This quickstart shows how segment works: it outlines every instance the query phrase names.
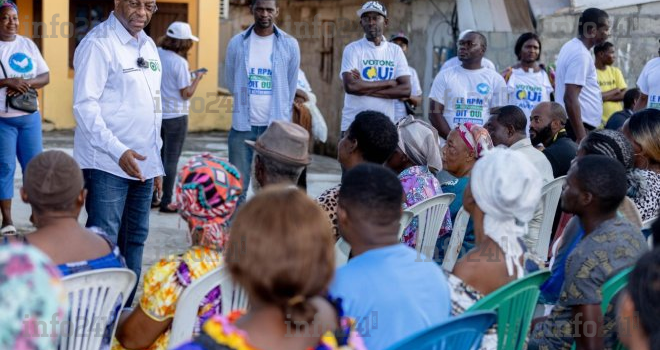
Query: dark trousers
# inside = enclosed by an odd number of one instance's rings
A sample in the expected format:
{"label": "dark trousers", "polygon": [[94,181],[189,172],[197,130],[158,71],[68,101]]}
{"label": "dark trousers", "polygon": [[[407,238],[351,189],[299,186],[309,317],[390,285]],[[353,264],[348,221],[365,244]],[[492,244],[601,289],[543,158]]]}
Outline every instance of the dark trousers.
{"label": "dark trousers", "polygon": [[163,195],[160,206],[165,209],[172,201],[173,191],[177,173],[178,160],[182,153],[184,143],[188,129],[188,115],[170,119],[164,119],[162,123],[161,134],[163,145],[161,151],[161,156],[165,172],[165,176],[163,180]]}
{"label": "dark trousers", "polygon": [[[566,128],[567,136],[570,138],[574,141],[576,141],[576,137],[574,131],[572,130],[572,126],[570,120],[569,120],[566,125],[565,130]],[[583,125],[587,134],[592,131],[596,129],[596,127],[590,125],[585,123],[583,123]]]}

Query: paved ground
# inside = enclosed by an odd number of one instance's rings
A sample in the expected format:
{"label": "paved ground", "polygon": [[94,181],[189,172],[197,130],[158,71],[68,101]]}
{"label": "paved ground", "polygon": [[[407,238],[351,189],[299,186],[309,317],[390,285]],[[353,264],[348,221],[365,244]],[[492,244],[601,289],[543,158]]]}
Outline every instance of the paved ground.
{"label": "paved ground", "polygon": [[[153,209],[150,218],[150,231],[145,250],[143,261],[143,272],[162,256],[183,252],[190,245],[187,239],[186,224],[175,214],[163,214]],[[338,163],[335,159],[314,155],[313,161],[308,170],[308,194],[312,197],[318,196],[323,190],[332,186],[339,182],[341,170]],[[215,132],[213,133],[193,133],[188,136],[180,162],[180,166],[193,155],[203,152],[209,152],[219,156],[227,157],[227,133]],[[19,231],[27,233],[35,229],[29,224],[30,207],[21,201],[18,192],[22,182],[22,176],[18,170],[15,179],[15,194],[13,204],[13,214],[14,222]],[[44,133],[44,149],[59,149],[71,154],[73,146],[73,133],[60,131]],[[82,225],[86,219],[86,214],[83,210],[80,220]]]}

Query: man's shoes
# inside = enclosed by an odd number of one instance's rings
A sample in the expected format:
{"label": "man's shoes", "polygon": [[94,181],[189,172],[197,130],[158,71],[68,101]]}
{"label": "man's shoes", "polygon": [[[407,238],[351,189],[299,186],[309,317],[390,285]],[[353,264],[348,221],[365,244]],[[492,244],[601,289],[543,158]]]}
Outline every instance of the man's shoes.
{"label": "man's shoes", "polygon": [[173,203],[171,203],[166,206],[163,207],[163,206],[160,207],[159,212],[164,213],[177,213],[178,211],[176,207]]}

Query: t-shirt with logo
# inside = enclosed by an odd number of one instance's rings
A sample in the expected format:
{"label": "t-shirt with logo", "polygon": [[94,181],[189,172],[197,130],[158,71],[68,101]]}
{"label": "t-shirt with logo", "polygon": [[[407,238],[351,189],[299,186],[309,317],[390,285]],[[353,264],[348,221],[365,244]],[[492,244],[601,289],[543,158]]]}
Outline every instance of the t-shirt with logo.
{"label": "t-shirt with logo", "polygon": [[594,127],[600,126],[602,114],[602,97],[600,88],[598,84],[595,64],[590,52],[584,44],[578,39],[574,38],[562,46],[556,62],[556,68],[555,101],[559,103],[565,108],[564,100],[565,88],[565,84],[569,84],[578,85],[582,87],[579,100],[582,122]]}
{"label": "t-shirt with logo", "polygon": [[[0,41],[0,59],[8,77],[0,70],[0,79],[9,78],[15,78],[32,79],[42,74],[49,72],[49,69],[39,50],[31,39],[18,35],[14,41]],[[6,95],[7,87],[0,89],[0,117],[14,117],[28,114],[27,112],[13,109],[13,108],[6,106]]]}
{"label": "t-shirt with logo", "polygon": [[[422,95],[422,90],[417,71],[413,67],[409,67],[411,78],[410,77],[411,89],[411,96],[418,96]],[[407,115],[405,103],[399,100],[395,100],[395,121],[399,121],[401,119],[406,117]]]}
{"label": "t-shirt with logo", "polygon": [[660,109],[660,57],[656,57],[648,62],[643,69],[638,79],[637,84],[638,87],[642,93],[648,95],[647,109],[648,108]]}
{"label": "t-shirt with logo", "polygon": [[250,49],[248,67],[248,88],[250,108],[250,124],[254,126],[267,126],[270,119],[271,103],[273,90],[272,83],[272,57],[274,34],[263,37],[254,33],[249,38],[250,41],[249,45]]}
{"label": "t-shirt with logo", "polygon": [[553,87],[545,70],[541,69],[537,72],[532,71],[526,71],[521,68],[516,68],[512,70],[507,85],[509,96],[509,104],[515,105],[522,109],[526,116],[529,118],[534,107],[541,102],[550,101],[550,95],[553,91]]}
{"label": "t-shirt with logo", "polygon": [[[605,70],[596,69],[598,83],[603,94],[613,89],[626,89],[627,85],[620,69],[612,66],[606,66]],[[612,114],[622,110],[623,106],[622,102],[607,101],[603,101],[602,127],[606,124]]]}
{"label": "t-shirt with logo", "polygon": [[450,128],[454,128],[457,124],[468,122],[479,125],[484,125],[490,117],[489,109],[507,104],[507,91],[506,84],[502,76],[494,70],[487,68],[472,70],[465,69],[461,66],[455,66],[439,73],[434,80],[429,97],[445,106],[443,115]]}
{"label": "t-shirt with logo", "polygon": [[187,115],[189,114],[189,101],[184,99],[181,95],[181,90],[191,85],[191,76],[188,63],[183,57],[172,51],[159,48],[158,51],[163,69],[163,73],[161,83],[161,94],[163,115],[163,119],[170,119]]}
{"label": "t-shirt with logo", "polygon": [[[347,45],[343,54],[340,78],[344,79],[341,74],[357,69],[360,73],[360,78],[368,82],[394,80],[402,76],[410,75],[407,60],[402,50],[398,45],[390,43],[384,38],[378,46],[364,38]],[[341,131],[346,131],[358,113],[367,110],[379,111],[394,120],[395,115],[394,106],[395,99],[386,99],[368,96],[357,96],[346,93],[342,113]]]}

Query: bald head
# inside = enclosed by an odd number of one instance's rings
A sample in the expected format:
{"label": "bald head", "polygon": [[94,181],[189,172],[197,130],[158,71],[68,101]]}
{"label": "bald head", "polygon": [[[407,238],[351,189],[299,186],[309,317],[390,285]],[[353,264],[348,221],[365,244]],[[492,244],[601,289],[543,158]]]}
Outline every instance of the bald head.
{"label": "bald head", "polygon": [[530,115],[530,136],[533,144],[543,143],[547,147],[556,134],[564,128],[568,120],[568,117],[563,106],[555,102],[541,102],[533,109]]}

